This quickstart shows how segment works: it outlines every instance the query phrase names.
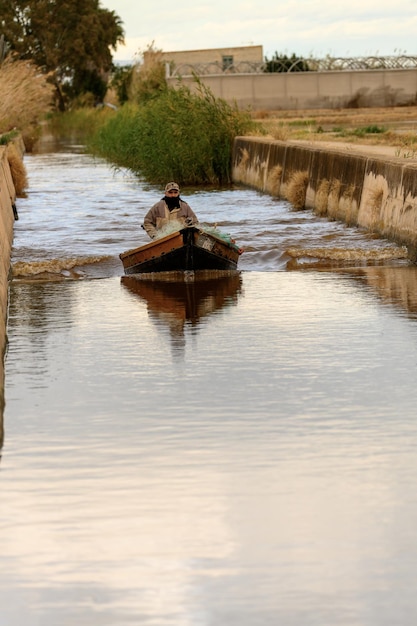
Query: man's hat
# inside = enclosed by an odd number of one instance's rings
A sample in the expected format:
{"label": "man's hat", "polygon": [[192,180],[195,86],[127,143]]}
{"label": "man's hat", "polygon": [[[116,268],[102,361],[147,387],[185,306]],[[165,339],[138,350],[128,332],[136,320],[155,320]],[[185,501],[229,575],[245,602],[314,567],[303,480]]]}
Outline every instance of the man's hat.
{"label": "man's hat", "polygon": [[165,188],[165,192],[167,192],[171,190],[177,190],[179,193],[180,189],[179,186],[177,183],[173,182],[168,182],[170,183],[167,183]]}

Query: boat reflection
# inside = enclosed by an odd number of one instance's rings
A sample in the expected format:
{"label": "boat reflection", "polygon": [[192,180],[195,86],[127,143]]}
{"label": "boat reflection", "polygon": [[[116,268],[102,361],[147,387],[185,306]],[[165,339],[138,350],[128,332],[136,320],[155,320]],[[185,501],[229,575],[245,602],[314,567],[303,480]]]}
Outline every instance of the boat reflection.
{"label": "boat reflection", "polygon": [[139,274],[121,277],[121,282],[126,289],[146,303],[149,317],[158,327],[164,330],[168,329],[174,356],[182,356],[185,346],[187,329],[192,329],[193,335],[205,318],[223,309],[237,304],[242,288],[242,280],[239,272],[201,271],[203,272],[170,272],[154,274]]}

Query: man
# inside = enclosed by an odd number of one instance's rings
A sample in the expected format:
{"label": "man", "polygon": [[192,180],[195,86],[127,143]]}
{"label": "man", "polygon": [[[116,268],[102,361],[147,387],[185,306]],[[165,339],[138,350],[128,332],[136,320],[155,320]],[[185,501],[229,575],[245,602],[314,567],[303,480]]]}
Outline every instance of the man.
{"label": "man", "polygon": [[186,225],[191,225],[197,223],[198,219],[187,202],[183,201],[180,197],[180,189],[178,184],[174,182],[168,182],[165,188],[165,195],[161,200],[151,207],[144,219],[143,227],[151,238],[155,238],[161,229],[170,223],[174,226],[177,220],[179,229]]}

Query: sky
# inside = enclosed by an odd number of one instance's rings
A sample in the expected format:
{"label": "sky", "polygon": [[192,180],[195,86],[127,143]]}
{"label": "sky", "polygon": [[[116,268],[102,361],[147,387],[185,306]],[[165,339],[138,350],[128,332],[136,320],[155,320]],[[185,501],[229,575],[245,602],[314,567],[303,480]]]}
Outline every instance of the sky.
{"label": "sky", "polygon": [[193,4],[190,0],[152,0],[100,0],[100,6],[114,11],[123,21],[126,45],[118,48],[114,56],[115,61],[131,62],[151,44],[164,52],[252,45],[262,45],[264,57],[271,58],[275,52],[316,58],[333,57],[408,55],[417,55],[417,0],[265,0],[261,2],[253,0],[201,0]]}

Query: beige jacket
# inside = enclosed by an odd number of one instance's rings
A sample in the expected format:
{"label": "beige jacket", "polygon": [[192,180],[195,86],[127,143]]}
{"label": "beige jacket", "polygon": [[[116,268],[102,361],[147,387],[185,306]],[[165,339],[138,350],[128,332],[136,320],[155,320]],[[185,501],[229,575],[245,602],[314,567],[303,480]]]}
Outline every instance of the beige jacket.
{"label": "beige jacket", "polygon": [[188,203],[180,199],[180,207],[169,211],[168,207],[163,198],[161,200],[151,207],[144,219],[143,227],[151,238],[155,238],[157,231],[173,220],[179,221],[181,225],[185,225],[188,217],[191,221],[191,224],[196,224],[198,220]]}

